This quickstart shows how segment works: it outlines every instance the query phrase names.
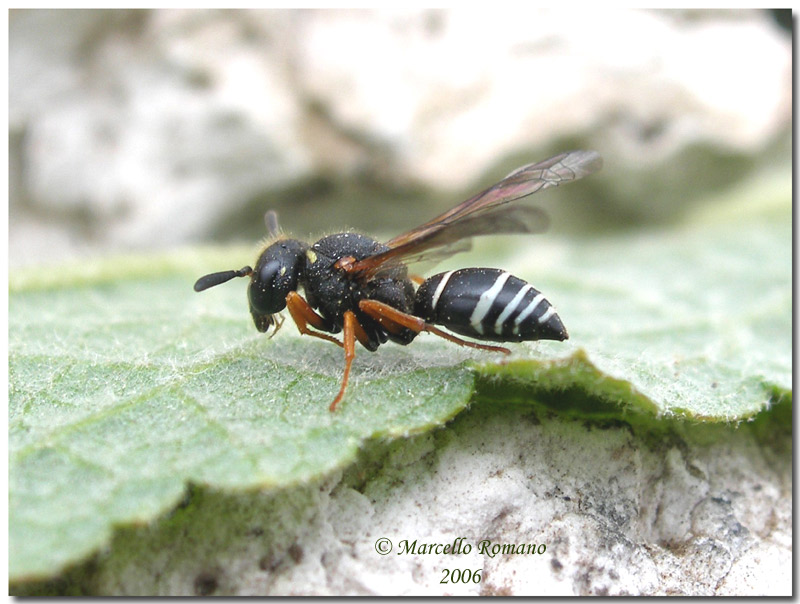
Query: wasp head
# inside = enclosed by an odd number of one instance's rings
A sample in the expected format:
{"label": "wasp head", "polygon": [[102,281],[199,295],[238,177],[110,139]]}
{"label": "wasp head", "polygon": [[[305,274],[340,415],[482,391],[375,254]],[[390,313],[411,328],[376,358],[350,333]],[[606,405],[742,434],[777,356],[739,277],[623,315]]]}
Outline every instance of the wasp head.
{"label": "wasp head", "polygon": [[286,298],[289,293],[297,289],[299,279],[304,266],[304,256],[309,246],[305,243],[297,240],[283,238],[278,227],[277,215],[273,210],[265,214],[265,220],[270,241],[260,254],[254,270],[249,265],[237,270],[231,270],[209,274],[198,279],[194,286],[195,291],[199,292],[239,277],[250,277],[248,296],[250,311],[257,329],[261,332],[267,332],[274,324],[276,332],[280,327],[283,318],[274,316],[286,307]]}
{"label": "wasp head", "polygon": [[250,311],[257,329],[262,332],[266,332],[270,326],[276,323],[274,315],[286,308],[286,298],[289,292],[297,290],[300,275],[304,265],[304,258],[308,245],[301,241],[290,239],[279,239],[264,249],[260,256],[252,273],[248,291]]}

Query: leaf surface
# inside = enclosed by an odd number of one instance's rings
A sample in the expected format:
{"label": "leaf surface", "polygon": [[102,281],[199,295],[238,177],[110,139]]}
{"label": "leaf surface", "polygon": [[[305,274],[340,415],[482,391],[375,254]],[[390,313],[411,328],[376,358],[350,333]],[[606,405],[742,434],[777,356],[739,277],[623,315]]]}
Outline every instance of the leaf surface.
{"label": "leaf surface", "polygon": [[[532,281],[558,308],[572,338],[566,343],[546,342],[518,345],[509,363],[490,354],[462,349],[425,335],[406,348],[387,345],[374,355],[359,349],[348,394],[336,414],[327,410],[339,387],[343,365],[341,349],[310,338],[300,338],[289,324],[272,340],[254,331],[246,307],[244,280],[197,295],[190,289],[196,275],[245,263],[241,249],[150,258],[113,259],[54,272],[39,281],[28,271],[12,274],[9,313],[10,580],[52,576],[106,544],[115,525],[149,521],[179,503],[189,482],[227,489],[279,488],[308,481],[348,465],[366,440],[397,438],[442,426],[472,402],[490,398],[559,405],[577,397],[558,397],[561,391],[582,392],[585,404],[571,413],[638,413],[655,421],[666,415],[706,421],[737,421],[754,416],[778,398],[791,398],[791,217],[785,205],[774,211],[729,220],[707,219],[686,227],[580,242],[542,238],[479,252],[496,264]],[[481,263],[474,256],[457,259],[460,266]]]}

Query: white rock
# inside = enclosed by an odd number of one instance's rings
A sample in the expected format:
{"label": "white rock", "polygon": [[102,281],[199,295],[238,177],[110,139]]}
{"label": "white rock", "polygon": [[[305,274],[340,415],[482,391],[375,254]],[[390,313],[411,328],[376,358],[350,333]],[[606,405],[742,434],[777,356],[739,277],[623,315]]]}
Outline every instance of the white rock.
{"label": "white rock", "polygon": [[[697,141],[755,154],[791,126],[791,42],[763,12],[576,11],[517,8],[513,12],[493,10],[295,11],[12,11],[10,18],[10,103],[11,147],[10,250],[12,264],[95,250],[164,246],[198,239],[249,201],[321,174],[348,176],[366,171],[386,183],[422,183],[434,189],[464,189],[508,156],[546,148],[559,138],[581,139],[601,149],[609,165],[651,166]],[[16,226],[42,224],[39,237]],[[53,229],[69,233],[48,244]]]}

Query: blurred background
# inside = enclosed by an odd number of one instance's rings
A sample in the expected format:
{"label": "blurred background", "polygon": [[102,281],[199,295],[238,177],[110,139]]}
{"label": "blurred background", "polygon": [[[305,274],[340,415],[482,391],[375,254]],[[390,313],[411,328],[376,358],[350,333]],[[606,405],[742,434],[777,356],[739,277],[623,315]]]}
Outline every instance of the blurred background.
{"label": "blurred background", "polygon": [[557,231],[605,231],[680,222],[691,208],[765,170],[781,170],[791,179],[792,20],[790,11],[494,10],[408,10],[11,10],[9,17],[9,135],[10,169],[9,255],[11,267],[126,251],[150,251],[204,242],[255,241],[264,236],[264,210],[278,209],[283,228],[301,238],[348,228],[390,236],[420,223],[500,178],[517,166],[577,147],[599,150],[605,159],[604,171],[566,189],[541,195]]}

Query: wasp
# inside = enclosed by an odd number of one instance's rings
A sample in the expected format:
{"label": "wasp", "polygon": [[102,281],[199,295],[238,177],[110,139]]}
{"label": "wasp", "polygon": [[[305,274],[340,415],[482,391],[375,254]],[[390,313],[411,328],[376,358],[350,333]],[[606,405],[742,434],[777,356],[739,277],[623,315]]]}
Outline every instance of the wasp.
{"label": "wasp", "polygon": [[[333,412],[345,394],[357,341],[369,351],[376,351],[380,345],[389,341],[408,346],[422,331],[434,334],[462,346],[509,354],[509,348],[479,343],[474,340],[502,343],[541,340],[566,340],[569,335],[554,307],[535,287],[505,271],[493,268],[466,268],[439,273],[427,279],[409,275],[408,264],[418,261],[437,261],[469,248],[472,237],[489,234],[536,233],[546,230],[549,218],[540,208],[509,204],[539,191],[582,178],[602,168],[602,158],[595,151],[572,151],[518,168],[496,184],[425,223],[384,243],[353,231],[329,235],[312,244],[281,235],[274,211],[265,215],[271,242],[261,251],[254,266],[204,275],[195,283],[194,290],[199,292],[239,277],[250,277],[248,291],[249,309],[257,329],[265,334],[274,326],[273,336],[284,322],[280,312],[287,308],[300,333],[332,342],[344,349],[345,363],[341,387],[329,408]],[[330,335],[342,333],[342,341]]]}

